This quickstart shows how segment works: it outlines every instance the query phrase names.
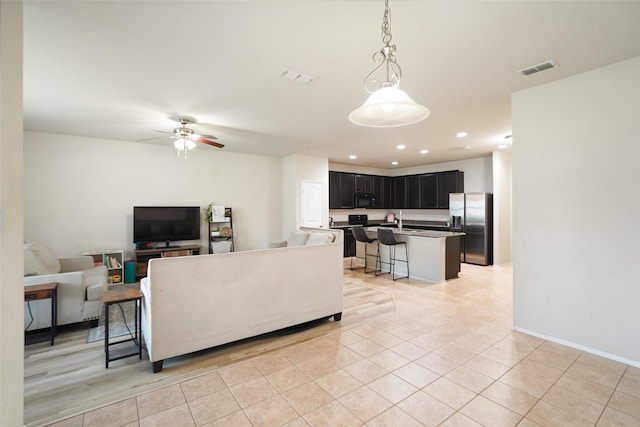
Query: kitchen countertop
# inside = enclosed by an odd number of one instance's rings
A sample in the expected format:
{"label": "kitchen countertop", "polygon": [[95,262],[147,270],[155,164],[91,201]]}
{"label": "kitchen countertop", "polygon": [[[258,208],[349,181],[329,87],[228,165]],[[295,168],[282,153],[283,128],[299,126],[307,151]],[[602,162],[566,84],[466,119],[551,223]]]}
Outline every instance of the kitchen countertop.
{"label": "kitchen countertop", "polygon": [[[392,229],[394,234],[408,236],[425,237],[434,238],[438,238],[459,236],[463,236],[466,234],[461,232],[456,232],[433,230],[428,230],[408,229],[403,227],[402,230],[395,228]],[[374,226],[369,226],[364,229],[369,232],[377,232],[378,227]]]}
{"label": "kitchen countertop", "polygon": [[[448,231],[450,227],[448,223],[444,221],[435,221],[403,220],[403,228],[410,227],[427,227],[440,229],[443,231]],[[388,223],[381,220],[372,220],[368,222],[366,226],[372,227],[375,226],[394,226],[398,224],[393,223]],[[329,228],[348,228],[354,226],[345,221],[335,221]]]}

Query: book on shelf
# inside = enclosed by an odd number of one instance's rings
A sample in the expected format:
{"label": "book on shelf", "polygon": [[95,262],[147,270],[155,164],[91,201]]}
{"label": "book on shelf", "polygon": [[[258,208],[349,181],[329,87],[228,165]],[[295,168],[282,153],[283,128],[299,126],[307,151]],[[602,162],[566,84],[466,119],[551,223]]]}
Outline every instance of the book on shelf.
{"label": "book on shelf", "polygon": [[107,262],[107,268],[118,268],[122,267],[121,263],[114,257],[112,256],[108,256],[106,260]]}

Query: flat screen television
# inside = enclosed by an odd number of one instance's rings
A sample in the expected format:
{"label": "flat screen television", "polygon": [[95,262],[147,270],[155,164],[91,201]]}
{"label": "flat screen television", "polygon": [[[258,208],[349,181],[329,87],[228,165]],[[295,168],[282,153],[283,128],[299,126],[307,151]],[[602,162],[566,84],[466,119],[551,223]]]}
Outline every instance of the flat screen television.
{"label": "flat screen television", "polygon": [[166,242],[167,248],[172,241],[195,240],[200,240],[200,207],[170,206],[172,207],[146,206],[134,206],[133,215],[133,239],[134,243],[143,243]]}

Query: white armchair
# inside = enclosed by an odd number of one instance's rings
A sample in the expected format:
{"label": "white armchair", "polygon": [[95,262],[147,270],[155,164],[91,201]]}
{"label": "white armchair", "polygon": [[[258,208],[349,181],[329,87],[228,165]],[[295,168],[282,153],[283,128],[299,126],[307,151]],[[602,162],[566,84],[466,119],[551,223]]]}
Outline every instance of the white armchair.
{"label": "white armchair", "polygon": [[[102,309],[102,302],[103,294],[107,288],[107,270],[105,266],[94,267],[92,257],[88,256],[59,259],[49,247],[41,243],[24,244],[24,286],[55,282],[58,282],[57,295],[57,324],[61,325],[92,320],[96,325]],[[50,301],[30,301],[25,307],[24,325],[26,330],[34,330],[51,327],[51,308]]]}

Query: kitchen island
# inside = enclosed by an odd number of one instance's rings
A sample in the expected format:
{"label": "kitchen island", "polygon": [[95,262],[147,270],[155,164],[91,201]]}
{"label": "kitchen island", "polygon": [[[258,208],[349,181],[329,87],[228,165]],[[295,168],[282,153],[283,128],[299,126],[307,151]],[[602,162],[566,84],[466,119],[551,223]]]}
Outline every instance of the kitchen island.
{"label": "kitchen island", "polygon": [[[409,266],[410,278],[422,280],[433,283],[443,283],[447,280],[457,278],[460,271],[460,247],[463,233],[446,231],[418,230],[405,227],[401,229],[393,229],[396,239],[401,242],[406,242],[409,260]],[[380,244],[380,254],[383,262],[388,262],[389,256],[389,247]],[[406,264],[402,262],[397,262],[395,268],[397,275],[406,275]],[[365,231],[370,238],[377,238],[377,227],[365,227]],[[368,250],[368,265],[375,265],[375,258],[376,250]],[[358,256],[364,257],[364,243],[358,242],[356,249]],[[405,253],[401,247],[396,252],[396,258],[403,258]],[[389,272],[389,264],[382,264],[382,271]]]}

